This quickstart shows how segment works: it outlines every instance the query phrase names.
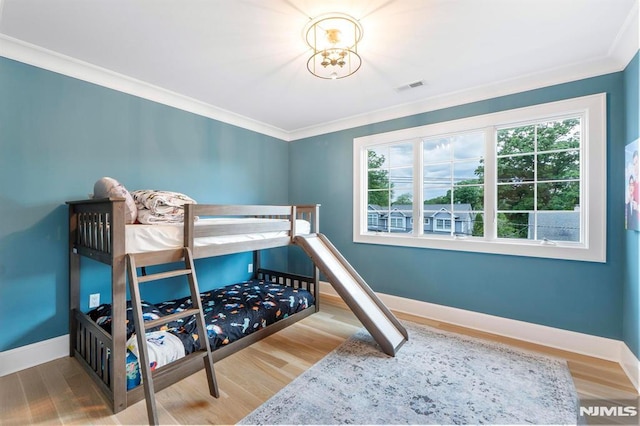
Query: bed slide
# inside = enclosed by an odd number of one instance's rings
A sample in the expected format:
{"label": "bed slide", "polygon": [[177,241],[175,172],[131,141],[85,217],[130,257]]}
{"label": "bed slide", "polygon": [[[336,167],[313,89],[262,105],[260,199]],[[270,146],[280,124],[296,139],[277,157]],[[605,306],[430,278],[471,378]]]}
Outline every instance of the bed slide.
{"label": "bed slide", "polygon": [[328,279],[332,286],[358,318],[387,355],[394,356],[403,343],[408,340],[408,335],[406,330],[402,325],[377,296],[363,279],[323,234],[312,234],[308,235],[299,235],[294,238],[294,242],[301,247]]}

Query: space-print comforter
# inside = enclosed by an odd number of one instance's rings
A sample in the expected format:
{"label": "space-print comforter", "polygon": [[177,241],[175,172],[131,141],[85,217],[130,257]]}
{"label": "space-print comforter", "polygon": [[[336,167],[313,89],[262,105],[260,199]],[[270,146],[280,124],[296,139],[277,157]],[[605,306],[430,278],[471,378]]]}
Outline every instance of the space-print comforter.
{"label": "space-print comforter", "polygon": [[[302,289],[297,289],[259,280],[251,280],[244,282],[201,293],[203,307],[209,343],[214,350],[290,315],[301,311],[314,304],[312,293]],[[190,353],[200,348],[195,317],[191,317],[171,322],[154,330],[170,332],[180,338],[185,347],[185,353]],[[182,310],[192,308],[190,296],[180,299],[154,304],[143,302],[143,315],[146,319],[155,319]],[[102,305],[88,313],[91,318],[108,332],[111,332],[111,305]],[[128,301],[127,314],[127,339],[135,332],[130,304]]]}

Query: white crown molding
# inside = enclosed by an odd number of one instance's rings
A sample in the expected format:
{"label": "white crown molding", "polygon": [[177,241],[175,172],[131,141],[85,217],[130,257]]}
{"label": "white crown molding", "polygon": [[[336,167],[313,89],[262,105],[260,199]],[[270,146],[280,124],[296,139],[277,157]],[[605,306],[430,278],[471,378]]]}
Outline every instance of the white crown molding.
{"label": "white crown molding", "polygon": [[375,111],[293,131],[289,135],[291,141],[371,124],[466,104],[524,92],[532,90],[620,71],[632,60],[632,54],[623,66],[609,57],[600,58],[586,63],[574,64],[569,66],[534,74],[526,75],[513,79],[494,82],[488,85],[480,86],[458,92],[449,93],[424,99],[419,101]]}
{"label": "white crown molding", "polygon": [[639,29],[640,23],[640,12],[639,1],[636,0],[629,14],[620,29],[609,50],[608,55],[613,58],[620,66],[625,67],[637,52],[640,47],[640,33]]}
{"label": "white crown molding", "polygon": [[248,118],[234,113],[150,84],[53,51],[4,35],[0,33],[0,56],[21,62],[101,86],[179,109],[283,140],[288,141],[290,136],[286,131]]}
{"label": "white crown molding", "polygon": [[[485,332],[566,351],[615,362],[621,365],[638,392],[640,392],[638,373],[640,362],[622,341],[555,328],[451,307],[376,292],[385,305],[392,310]],[[320,293],[336,297],[340,297],[328,282],[320,282]]]}
{"label": "white crown molding", "polygon": [[109,70],[0,34],[0,55],[21,62],[173,107],[286,141],[295,141],[301,139],[446,108],[523,92],[535,89],[569,82],[623,70],[637,52],[640,41],[638,31],[638,0],[635,1],[633,8],[617,35],[606,56],[586,63],[578,63],[540,73],[521,76],[517,78],[495,82],[458,92],[448,93],[393,107],[374,111],[292,131],[287,131],[246,117]]}
{"label": "white crown molding", "polygon": [[639,0],[636,0],[630,12],[615,38],[606,56],[584,63],[577,63],[559,68],[522,76],[512,79],[499,81],[458,92],[448,93],[390,108],[375,111],[289,132],[289,137],[292,141],[380,122],[465,104],[523,92],[544,87],[561,84],[624,70],[640,48],[639,18],[640,14]]}

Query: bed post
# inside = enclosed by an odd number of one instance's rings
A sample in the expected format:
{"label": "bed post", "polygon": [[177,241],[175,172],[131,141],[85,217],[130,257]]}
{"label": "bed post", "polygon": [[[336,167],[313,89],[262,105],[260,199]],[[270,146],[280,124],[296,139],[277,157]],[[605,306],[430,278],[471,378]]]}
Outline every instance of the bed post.
{"label": "bed post", "polygon": [[[307,205],[302,205],[292,206],[292,229],[291,234],[292,242],[296,231],[295,224],[295,220],[299,218],[307,220],[310,224],[310,234],[319,233],[319,214],[320,204],[311,204]],[[311,290],[315,300],[315,312],[320,311],[320,289],[319,285],[320,279],[320,272],[318,267],[311,261],[313,272],[311,277],[313,282],[311,283],[313,287]]]}
{"label": "bed post", "polygon": [[296,233],[297,235],[296,222],[298,217],[297,212],[297,208],[294,204],[291,207],[290,224],[291,222],[290,235],[291,243],[293,243]]}
{"label": "bed post", "polygon": [[313,228],[312,232],[319,233],[320,233],[319,226],[319,218],[320,204],[316,204],[314,207],[313,222]]}
{"label": "bed post", "polygon": [[68,203],[69,225],[69,315],[69,356],[73,357],[75,352],[77,335],[77,324],[74,316],[76,311],[80,310],[80,257],[75,248],[75,244],[77,239],[78,225],[78,219],[74,204]]}
{"label": "bed post", "polygon": [[127,408],[127,402],[125,350],[126,344],[126,274],[125,251],[125,241],[121,236],[125,235],[125,224],[124,220],[125,206],[124,199],[112,200],[111,224],[112,228],[111,236],[112,266],[112,342],[113,347],[110,355],[112,364],[111,385],[113,393],[113,406],[114,414]]}
{"label": "bed post", "polygon": [[256,279],[258,278],[258,272],[261,266],[260,263],[261,258],[260,254],[260,250],[254,250],[253,253],[253,266],[254,264],[253,273],[253,278]]}
{"label": "bed post", "polygon": [[194,243],[193,245],[194,237],[194,226],[195,218],[194,205],[190,203],[184,204],[184,227],[183,236],[184,240],[183,242],[183,246],[188,248],[194,254]]}
{"label": "bed post", "polygon": [[[320,272],[318,267],[312,262],[313,266],[314,295],[315,301],[315,311],[319,313],[320,307],[320,289],[319,285],[320,279]],[[311,232],[320,233],[319,226],[319,212],[320,204],[315,204],[313,212],[312,227]]]}

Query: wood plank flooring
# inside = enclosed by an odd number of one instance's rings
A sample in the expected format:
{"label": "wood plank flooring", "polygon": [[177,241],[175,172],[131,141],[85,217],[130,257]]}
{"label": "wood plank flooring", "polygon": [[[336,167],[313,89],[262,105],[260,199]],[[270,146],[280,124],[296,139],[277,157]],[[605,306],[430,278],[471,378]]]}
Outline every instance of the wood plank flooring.
{"label": "wood plank flooring", "polygon": [[[209,395],[205,374],[203,370],[157,393],[158,414],[161,424],[234,424],[256,408],[300,374],[325,356],[361,327],[354,315],[339,300],[323,295],[321,311],[215,364],[221,395],[218,400]],[[48,424],[147,424],[145,402],[142,401],[115,415],[110,410],[95,385],[74,359],[66,357],[0,378],[0,425]],[[615,363],[475,331],[415,316],[398,314],[399,318],[427,325],[444,330],[500,342],[566,359],[581,398],[610,399],[637,398],[637,393],[619,366]]]}

